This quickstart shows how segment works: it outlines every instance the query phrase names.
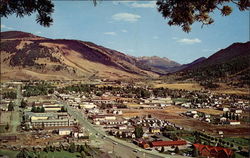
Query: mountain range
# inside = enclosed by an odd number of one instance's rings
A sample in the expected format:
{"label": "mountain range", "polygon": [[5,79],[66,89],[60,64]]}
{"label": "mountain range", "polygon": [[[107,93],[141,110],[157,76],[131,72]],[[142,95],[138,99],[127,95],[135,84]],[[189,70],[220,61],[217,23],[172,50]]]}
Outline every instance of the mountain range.
{"label": "mountain range", "polygon": [[[230,68],[236,66],[240,67],[239,64],[235,64],[235,60],[240,60],[242,64],[249,58],[250,46],[250,42],[244,43],[236,43],[225,49],[224,48],[208,58],[200,58],[189,64],[182,65],[165,57],[163,58],[155,56],[149,57],[134,57],[103,46],[97,45],[91,42],[86,42],[77,40],[57,39],[51,39],[34,35],[33,34],[19,31],[10,31],[6,32],[1,32],[1,78],[5,80],[54,80],[87,79],[102,78],[114,80],[121,79],[157,78],[162,75],[177,75],[184,79],[191,76],[186,74],[193,74],[192,78],[199,79],[200,74],[193,73],[198,70],[203,73],[207,71],[211,67],[218,69],[218,65],[224,65],[229,62],[234,63]],[[241,65],[241,70],[244,74],[245,69],[249,69],[249,65],[245,64]],[[230,73],[231,75],[240,72],[238,67],[234,72]]]}

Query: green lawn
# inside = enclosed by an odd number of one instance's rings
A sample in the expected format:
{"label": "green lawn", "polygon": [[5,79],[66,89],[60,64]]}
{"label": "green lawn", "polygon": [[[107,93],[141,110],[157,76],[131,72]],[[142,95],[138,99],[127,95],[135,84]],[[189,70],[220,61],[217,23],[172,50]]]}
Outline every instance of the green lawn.
{"label": "green lawn", "polygon": [[194,143],[195,139],[195,137],[193,136],[183,136],[182,138],[192,143]]}
{"label": "green lawn", "polygon": [[231,142],[239,146],[248,146],[250,142],[250,140],[245,138],[232,137],[228,137],[223,139],[226,141]]}
{"label": "green lawn", "polygon": [[80,153],[76,152],[75,153],[71,153],[66,151],[59,151],[61,152],[56,151],[55,152],[51,152],[45,153],[47,152],[40,152],[39,154],[35,153],[38,155],[40,154],[41,158],[78,158],[80,155]]}
{"label": "green lawn", "polygon": [[15,158],[18,152],[19,151],[5,150],[0,149],[0,155],[6,155],[10,157],[8,158]]}
{"label": "green lawn", "polygon": [[[36,156],[40,155],[40,158],[79,158],[80,154],[81,153],[75,152],[76,153],[72,153],[65,151],[59,151],[61,152],[56,151],[54,152],[47,152],[49,153],[43,152],[29,152],[29,155],[33,157],[37,157]],[[8,158],[15,158],[19,151],[5,150],[0,150],[0,155],[6,155],[10,157]]]}

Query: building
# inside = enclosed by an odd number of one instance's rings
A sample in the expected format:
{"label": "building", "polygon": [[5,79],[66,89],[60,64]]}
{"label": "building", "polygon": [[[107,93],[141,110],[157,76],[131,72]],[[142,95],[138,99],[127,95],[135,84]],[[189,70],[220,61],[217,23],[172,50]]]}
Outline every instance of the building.
{"label": "building", "polygon": [[31,120],[29,123],[29,127],[32,128],[38,128],[49,127],[53,127],[58,126],[56,127],[67,126],[73,126],[75,122],[74,119],[50,119],[46,120]]}
{"label": "building", "polygon": [[96,105],[92,103],[85,102],[80,104],[80,108],[91,109],[92,109],[96,107]]}
{"label": "building", "polygon": [[156,147],[171,146],[178,146],[185,145],[188,143],[186,141],[182,140],[179,140],[175,141],[156,141],[150,142],[150,146],[152,147]]}
{"label": "building", "polygon": [[150,127],[149,130],[150,133],[161,133],[160,128]]}
{"label": "building", "polygon": [[70,128],[62,128],[58,130],[58,134],[61,135],[70,135],[72,131],[72,129]]}
{"label": "building", "polygon": [[206,145],[198,144],[194,144],[194,148],[197,150],[198,150],[199,155],[203,157],[207,157],[224,158],[231,158],[233,154],[233,151],[230,149],[221,147],[217,147]]}
{"label": "building", "polygon": [[240,125],[240,121],[234,120],[229,120],[228,123],[230,125]]}

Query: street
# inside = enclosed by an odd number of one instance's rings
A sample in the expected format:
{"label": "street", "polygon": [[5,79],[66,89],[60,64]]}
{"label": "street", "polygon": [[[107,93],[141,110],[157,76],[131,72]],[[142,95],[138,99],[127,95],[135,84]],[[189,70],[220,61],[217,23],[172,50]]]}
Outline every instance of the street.
{"label": "street", "polygon": [[134,158],[138,157],[143,158],[154,158],[169,157],[178,158],[185,157],[180,155],[176,156],[169,155],[158,153],[160,152],[152,151],[148,151],[137,146],[133,144],[116,138],[112,136],[108,136],[104,131],[93,126],[82,113],[78,110],[71,107],[66,103],[65,102],[61,102],[67,109],[69,114],[70,114],[78,120],[80,125],[87,129],[89,133],[91,142],[94,146],[98,147],[104,151],[107,152],[111,152],[116,156],[124,158]]}

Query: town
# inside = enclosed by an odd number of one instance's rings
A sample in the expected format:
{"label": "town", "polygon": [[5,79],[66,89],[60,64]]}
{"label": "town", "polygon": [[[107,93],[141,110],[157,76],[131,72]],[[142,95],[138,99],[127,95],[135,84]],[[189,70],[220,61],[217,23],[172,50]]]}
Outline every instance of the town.
{"label": "town", "polygon": [[0,146],[1,150],[12,150],[20,155],[25,154],[33,154],[33,157],[46,157],[46,154],[57,151],[63,151],[68,154],[73,154],[78,153],[82,157],[90,156],[99,157],[111,156],[109,157],[121,156],[122,152],[128,152],[127,157],[164,157],[170,155],[174,157],[219,157],[217,158],[246,157],[249,155],[248,147],[249,143],[249,96],[245,95],[227,94],[221,94],[212,92],[208,90],[187,90],[179,89],[157,88],[136,82],[132,83],[128,82],[114,81],[98,81],[90,83],[85,83],[81,81],[26,81],[24,82],[6,82],[1,85],[1,103],[0,128],[1,132],[0,137],[1,142]]}

